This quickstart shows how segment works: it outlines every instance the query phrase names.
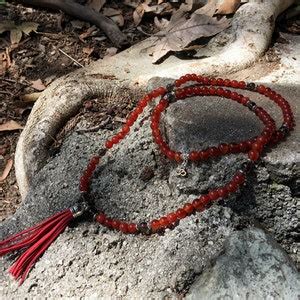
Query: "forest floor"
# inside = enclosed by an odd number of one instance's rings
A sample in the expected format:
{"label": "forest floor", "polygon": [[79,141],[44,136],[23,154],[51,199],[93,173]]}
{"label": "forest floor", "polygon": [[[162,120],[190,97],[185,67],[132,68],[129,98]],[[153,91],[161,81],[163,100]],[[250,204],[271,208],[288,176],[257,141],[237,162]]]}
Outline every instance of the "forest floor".
{"label": "forest floor", "polygon": [[[0,222],[15,211],[21,200],[15,176],[13,165],[13,160],[17,141],[22,129],[26,122],[38,93],[42,92],[48,85],[56,79],[77,69],[86,66],[92,62],[115,54],[117,50],[103,33],[97,28],[88,23],[79,21],[63,14],[40,9],[26,8],[19,5],[7,4],[0,8],[0,21],[12,21],[20,25],[32,22],[38,24],[37,29],[22,37],[18,43],[11,44],[12,37],[8,31],[0,33],[0,122],[0,139],[0,198]],[[134,104],[130,102],[126,103],[98,103],[94,101],[87,101],[76,118],[67,124],[58,136],[54,138],[54,148],[59,147],[66,132],[71,130],[80,118],[89,118],[89,124],[93,123],[91,130],[100,124],[103,128],[112,129],[120,123]],[[133,15],[134,8],[126,5],[121,1],[110,1],[109,7],[121,11],[124,22],[122,30],[128,37],[132,45],[148,37],[147,33],[152,34],[158,31],[155,25],[154,17],[144,18],[137,27],[134,22]],[[299,34],[300,30],[299,21],[292,20],[288,22],[282,21],[278,23],[274,36],[274,42],[280,41],[279,31],[286,31]],[[260,61],[269,69],[277,68],[278,58],[271,48]]]}

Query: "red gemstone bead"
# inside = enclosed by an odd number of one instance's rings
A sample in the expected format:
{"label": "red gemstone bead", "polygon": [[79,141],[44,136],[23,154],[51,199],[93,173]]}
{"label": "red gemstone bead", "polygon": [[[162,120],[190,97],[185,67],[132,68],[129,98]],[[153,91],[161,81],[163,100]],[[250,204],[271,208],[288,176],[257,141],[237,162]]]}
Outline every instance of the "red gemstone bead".
{"label": "red gemstone bead", "polygon": [[171,213],[166,216],[169,222],[169,223],[173,223],[177,221],[177,217],[176,213]]}
{"label": "red gemstone bead", "polygon": [[166,228],[170,225],[168,219],[165,217],[161,217],[159,220],[160,229],[161,228],[163,229]]}
{"label": "red gemstone bead", "polygon": [[129,223],[131,224],[128,224],[128,232],[132,234],[136,233],[137,231],[137,225],[133,223]]}
{"label": "red gemstone bead", "polygon": [[243,173],[239,172],[236,172],[238,173],[234,176],[232,181],[238,184],[239,185],[243,184],[245,181],[245,175]]}
{"label": "red gemstone bead", "polygon": [[248,154],[248,156],[252,161],[256,161],[258,160],[260,155],[259,156],[259,152],[254,150],[250,150]]}
{"label": "red gemstone bead", "polygon": [[108,149],[112,148],[113,144],[114,143],[110,140],[109,140],[105,142],[105,147]]}
{"label": "red gemstone bead", "polygon": [[196,151],[192,151],[189,155],[189,159],[193,161],[195,161],[199,159],[199,156],[197,152]]}
{"label": "red gemstone bead", "polygon": [[187,214],[188,215],[192,214],[194,210],[194,208],[192,204],[190,203],[186,203],[183,207],[183,209]]}
{"label": "red gemstone bead", "polygon": [[111,141],[114,145],[115,144],[119,143],[120,140],[118,136],[113,136],[115,137],[112,137]]}
{"label": "red gemstone bead", "polygon": [[121,222],[119,228],[120,231],[124,233],[128,233],[128,224],[123,222]]}
{"label": "red gemstone bead", "polygon": [[264,145],[263,144],[259,142],[256,142],[252,144],[252,150],[254,150],[258,152],[261,152],[263,148]]}
{"label": "red gemstone bead", "polygon": [[231,193],[236,192],[238,188],[238,184],[235,182],[232,181],[230,182],[226,185],[227,190]]}
{"label": "red gemstone bead", "polygon": [[213,190],[209,192],[208,195],[210,200],[213,201],[218,199],[219,197],[218,191],[217,190]]}
{"label": "red gemstone bead", "polygon": [[153,232],[155,232],[160,229],[160,222],[158,220],[154,220],[150,222],[150,226]]}
{"label": "red gemstone bead", "polygon": [[110,218],[106,218],[103,225],[109,228],[112,228],[112,221],[114,221]]}
{"label": "red gemstone bead", "polygon": [[187,214],[186,213],[183,209],[179,208],[181,209],[179,209],[176,211],[176,215],[178,219],[182,219],[186,217]]}
{"label": "red gemstone bead", "polygon": [[239,85],[237,86],[241,89],[244,89],[246,87],[246,83],[243,81],[239,81],[238,83]]}
{"label": "red gemstone bead", "polygon": [[113,219],[111,225],[113,229],[119,230],[119,227],[121,223],[119,220],[114,219],[114,221]]}
{"label": "red gemstone bead", "polygon": [[226,198],[228,196],[229,192],[226,186],[224,187],[218,188],[217,190],[219,197],[224,198]]}
{"label": "red gemstone bead", "polygon": [[104,224],[106,220],[106,215],[103,213],[101,213],[96,216],[96,221],[101,224]]}

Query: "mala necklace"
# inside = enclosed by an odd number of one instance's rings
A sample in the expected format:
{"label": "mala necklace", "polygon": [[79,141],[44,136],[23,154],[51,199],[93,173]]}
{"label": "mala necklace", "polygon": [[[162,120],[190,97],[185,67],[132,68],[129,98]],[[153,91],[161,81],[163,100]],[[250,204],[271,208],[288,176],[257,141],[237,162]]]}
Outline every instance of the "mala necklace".
{"label": "mala necklace", "polygon": [[[91,158],[80,179],[79,189],[82,197],[78,204],[57,214],[30,228],[11,236],[0,242],[0,256],[21,249],[26,249],[15,262],[9,271],[22,284],[37,260],[72,220],[86,212],[92,212],[95,221],[111,229],[120,231],[125,234],[143,234],[147,235],[161,232],[168,228],[176,226],[180,220],[196,212],[201,212],[207,208],[209,204],[221,198],[225,198],[230,194],[235,193],[245,181],[246,177],[252,166],[260,157],[265,147],[275,145],[284,139],[295,126],[293,114],[289,103],[280,95],[264,85],[257,86],[253,83],[247,83],[243,81],[215,78],[210,78],[194,74],[187,74],[166,87],[160,87],[149,93],[140,100],[137,106],[129,116],[125,124],[120,131],[105,143],[105,147],[99,155]],[[148,104],[159,96],[160,100],[153,110],[151,118],[151,126],[153,139],[164,156],[181,164],[177,173],[182,176],[186,175],[185,167],[188,161],[202,161],[232,153],[247,153],[248,159],[235,174],[227,184],[212,190],[189,203],[185,204],[181,207],[165,216],[160,216],[156,219],[138,224],[111,218],[103,212],[96,213],[92,203],[89,203],[87,196],[92,176],[101,159],[107,151],[119,143],[129,133],[130,129]],[[182,99],[195,96],[215,96],[215,95],[235,101],[250,109],[263,123],[264,127],[260,135],[241,142],[228,144],[222,143],[217,146],[198,151],[192,151],[188,153],[181,153],[171,149],[162,136],[159,126],[161,115],[170,104]],[[278,130],[274,120],[263,108],[258,106],[247,97],[223,87],[254,91],[267,97],[278,105],[282,112],[283,123]]]}

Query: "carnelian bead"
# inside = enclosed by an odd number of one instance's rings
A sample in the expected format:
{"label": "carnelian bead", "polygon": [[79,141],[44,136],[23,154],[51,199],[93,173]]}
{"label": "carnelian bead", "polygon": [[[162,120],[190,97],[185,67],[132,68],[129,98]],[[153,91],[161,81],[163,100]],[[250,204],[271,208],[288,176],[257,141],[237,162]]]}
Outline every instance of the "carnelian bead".
{"label": "carnelian bead", "polygon": [[183,209],[187,214],[188,215],[192,214],[194,210],[194,208],[192,204],[190,203],[186,203],[183,207]]}
{"label": "carnelian bead", "polygon": [[252,150],[254,150],[258,152],[261,152],[263,148],[264,145],[263,144],[259,142],[256,142],[252,144]]}
{"label": "carnelian bead", "polygon": [[232,181],[238,184],[239,185],[243,184],[245,182],[245,178],[246,179],[244,174],[240,172],[236,172],[238,173],[234,176]]}
{"label": "carnelian bead", "polygon": [[160,229],[160,223],[159,221],[155,219],[156,220],[154,220],[150,222],[150,226],[153,232],[155,232]]}
{"label": "carnelian bead", "polygon": [[186,217],[187,214],[186,213],[183,209],[179,208],[176,212],[176,215],[178,219],[182,219]]}
{"label": "carnelian bead", "polygon": [[224,80],[221,78],[217,78],[217,85],[219,86],[223,86],[224,84]]}
{"label": "carnelian bead", "polygon": [[128,224],[123,222],[121,222],[119,226],[119,230],[124,233],[128,233]]}
{"label": "carnelian bead", "polygon": [[238,82],[238,86],[240,89],[244,89],[246,87],[246,83],[244,81],[240,81]]}
{"label": "carnelian bead", "polygon": [[95,156],[91,158],[90,163],[90,164],[95,165],[97,165],[99,163],[100,157],[99,156]]}
{"label": "carnelian bead", "polygon": [[128,232],[132,234],[136,233],[137,231],[137,225],[133,223],[129,223],[131,224],[128,224]]}
{"label": "carnelian bead", "polygon": [[177,221],[177,217],[176,213],[170,213],[166,216],[169,222],[169,223],[173,223]]}
{"label": "carnelian bead", "polygon": [[105,142],[105,147],[108,149],[112,148],[113,144],[114,143],[110,140],[109,140]]}
{"label": "carnelian bead", "polygon": [[106,218],[103,225],[109,228],[112,228],[112,221],[114,221],[110,218]]}
{"label": "carnelian bead", "polygon": [[219,148],[213,147],[212,147],[208,149],[209,155],[212,157],[217,157],[220,153],[218,149]]}
{"label": "carnelian bead", "polygon": [[229,192],[227,188],[226,187],[222,187],[217,189],[217,194],[218,192],[219,197],[224,198],[228,196]]}
{"label": "carnelian bead", "polygon": [[139,114],[143,112],[144,107],[143,107],[139,105],[135,110],[135,112]]}
{"label": "carnelian bead", "polygon": [[122,128],[121,133],[122,131],[125,135],[126,134],[130,131],[130,127],[129,126],[125,124]]}
{"label": "carnelian bead", "polygon": [[101,224],[104,224],[106,219],[106,215],[103,213],[101,213],[96,216],[96,221]]}
{"label": "carnelian bead", "polygon": [[238,81],[234,80],[232,80],[231,83],[231,87],[236,88],[240,87],[239,86],[239,85]]}
{"label": "carnelian bead", "polygon": [[175,86],[178,87],[181,85],[181,81],[179,80],[175,80]]}
{"label": "carnelian bead", "polygon": [[119,230],[119,227],[121,223],[119,220],[114,219],[114,221],[113,219],[111,225],[113,229]]}
{"label": "carnelian bead", "polygon": [[182,160],[182,158],[181,153],[177,152],[176,151],[174,157],[177,162],[183,161]]}
{"label": "carnelian bead", "polygon": [[230,182],[226,185],[227,190],[231,193],[232,193],[236,192],[238,188],[238,184],[235,182],[232,181]]}
{"label": "carnelian bead", "polygon": [[213,190],[209,192],[208,195],[210,200],[213,201],[218,199],[219,198],[219,194],[218,194],[217,190]]}
{"label": "carnelian bead", "polygon": [[165,153],[163,154],[167,154],[166,155],[170,160],[174,160],[175,158],[175,152],[171,150],[170,150]]}
{"label": "carnelian bead", "polygon": [[165,94],[167,92],[166,88],[163,87],[159,87],[157,90],[157,92],[161,95]]}
{"label": "carnelian bead", "polygon": [[248,157],[253,161],[257,161],[258,160],[260,155],[259,156],[259,152],[254,150],[250,150],[248,153]]}
{"label": "carnelian bead", "polygon": [[119,143],[120,139],[118,136],[113,136],[115,137],[112,137],[111,141],[114,145],[115,144]]}
{"label": "carnelian bead", "polygon": [[224,82],[224,86],[228,87],[229,85],[230,87],[231,81],[229,79],[225,79]]}
{"label": "carnelian bead", "polygon": [[189,159],[193,161],[197,161],[195,160],[199,159],[198,153],[196,151],[192,151],[189,155]]}
{"label": "carnelian bead", "polygon": [[161,227],[162,229],[168,227],[170,225],[168,219],[165,217],[161,217],[159,220],[160,229]]}

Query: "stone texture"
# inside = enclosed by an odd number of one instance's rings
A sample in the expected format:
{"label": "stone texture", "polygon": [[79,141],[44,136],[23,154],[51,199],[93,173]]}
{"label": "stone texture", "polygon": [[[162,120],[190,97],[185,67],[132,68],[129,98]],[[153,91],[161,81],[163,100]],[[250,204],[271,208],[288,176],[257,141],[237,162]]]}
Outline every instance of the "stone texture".
{"label": "stone texture", "polygon": [[262,299],[282,299],[297,300],[300,296],[300,275],[288,256],[278,244],[274,241],[270,235],[266,235],[262,230],[255,228],[245,230],[235,233],[224,243],[224,252],[216,261],[213,266],[204,271],[195,281],[191,287],[185,299],[187,300],[206,299],[247,299],[251,300]]}

